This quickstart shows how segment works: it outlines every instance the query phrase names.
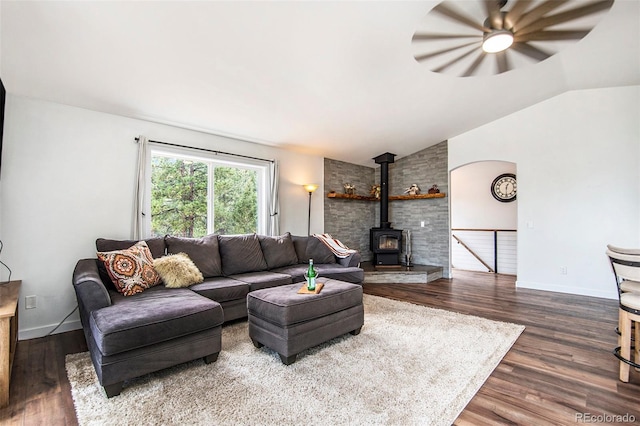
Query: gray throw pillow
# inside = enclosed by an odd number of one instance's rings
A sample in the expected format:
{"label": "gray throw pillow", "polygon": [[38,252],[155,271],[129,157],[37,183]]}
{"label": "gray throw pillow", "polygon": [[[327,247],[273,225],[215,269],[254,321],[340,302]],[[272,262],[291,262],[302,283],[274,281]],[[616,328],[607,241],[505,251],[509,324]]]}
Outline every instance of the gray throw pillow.
{"label": "gray throw pillow", "polygon": [[165,238],[168,254],[186,253],[200,271],[205,278],[222,276],[222,269],[221,258],[219,252],[218,236],[214,233],[201,238],[191,238],[171,236],[167,235]]}
{"label": "gray throw pillow", "polygon": [[267,266],[258,238],[256,234],[246,234],[242,235],[221,235],[218,237],[219,245],[219,250],[222,263],[222,269],[225,276],[243,273],[266,270]]}
{"label": "gray throw pillow", "polygon": [[317,238],[312,236],[308,240],[306,251],[307,263],[309,258],[314,260],[314,264],[321,264],[336,263],[335,257],[332,251],[321,241]]}
{"label": "gray throw pillow", "polygon": [[298,264],[298,259],[291,236],[288,232],[281,236],[269,236],[259,235],[258,237],[263,254],[268,267],[269,269]]}

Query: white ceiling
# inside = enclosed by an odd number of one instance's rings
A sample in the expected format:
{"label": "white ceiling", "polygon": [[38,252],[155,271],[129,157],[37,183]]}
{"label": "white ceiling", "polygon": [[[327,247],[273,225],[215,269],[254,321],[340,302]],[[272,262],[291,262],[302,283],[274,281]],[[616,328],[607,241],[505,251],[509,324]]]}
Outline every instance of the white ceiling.
{"label": "white ceiling", "polygon": [[464,78],[434,73],[414,60],[411,39],[421,21],[439,1],[256,1],[180,1],[102,2],[6,1],[0,2],[0,75],[9,93],[243,139],[373,167],[372,157],[388,151],[404,156],[569,90],[640,84],[640,1],[619,0],[586,37],[543,62],[497,75]]}

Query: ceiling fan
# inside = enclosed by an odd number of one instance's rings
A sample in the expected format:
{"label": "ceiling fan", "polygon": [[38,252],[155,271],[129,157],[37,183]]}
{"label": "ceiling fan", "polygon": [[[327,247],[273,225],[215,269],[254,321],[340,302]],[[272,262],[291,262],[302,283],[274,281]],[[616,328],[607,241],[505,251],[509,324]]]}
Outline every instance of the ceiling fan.
{"label": "ceiling fan", "polygon": [[527,64],[541,62],[558,52],[564,43],[574,43],[585,37],[597,23],[602,14],[610,9],[614,0],[597,0],[593,1],[577,0],[479,0],[472,1],[445,0],[433,8],[424,18],[412,38],[412,48],[416,61],[427,66],[434,72],[465,77],[470,76],[500,74]]}

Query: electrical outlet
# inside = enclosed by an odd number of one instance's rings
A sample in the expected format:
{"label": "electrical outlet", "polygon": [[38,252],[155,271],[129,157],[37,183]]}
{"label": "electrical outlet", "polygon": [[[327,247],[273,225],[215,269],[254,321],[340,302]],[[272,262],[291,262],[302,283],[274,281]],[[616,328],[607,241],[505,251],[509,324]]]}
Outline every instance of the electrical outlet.
{"label": "electrical outlet", "polygon": [[424,227],[425,225],[425,221],[421,221],[420,224],[421,227]]}
{"label": "electrical outlet", "polygon": [[561,266],[560,269],[560,273],[563,275],[567,275],[567,267],[565,266]]}
{"label": "electrical outlet", "polygon": [[32,309],[37,307],[37,296],[33,295],[29,296],[26,296],[25,299],[25,309]]}

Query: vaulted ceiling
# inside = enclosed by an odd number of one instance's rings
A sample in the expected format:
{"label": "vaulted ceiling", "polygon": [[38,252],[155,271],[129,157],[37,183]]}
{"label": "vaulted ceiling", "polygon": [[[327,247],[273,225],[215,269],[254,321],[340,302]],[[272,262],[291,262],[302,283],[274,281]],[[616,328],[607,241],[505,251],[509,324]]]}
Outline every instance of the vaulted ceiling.
{"label": "vaulted ceiling", "polygon": [[[640,84],[640,1],[617,0],[587,36],[542,62],[496,75],[460,77],[433,72],[415,60],[412,36],[438,1],[216,1],[114,2],[2,1],[0,5],[0,75],[9,93],[233,137],[369,166],[373,157],[389,150],[402,157],[569,90]],[[516,141],[518,135],[495,135]]]}

